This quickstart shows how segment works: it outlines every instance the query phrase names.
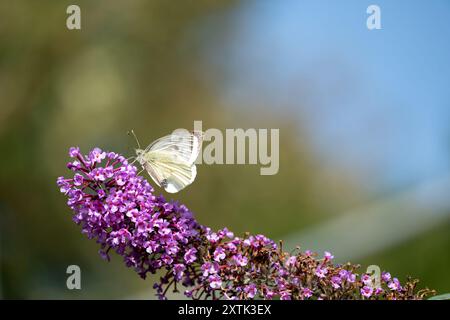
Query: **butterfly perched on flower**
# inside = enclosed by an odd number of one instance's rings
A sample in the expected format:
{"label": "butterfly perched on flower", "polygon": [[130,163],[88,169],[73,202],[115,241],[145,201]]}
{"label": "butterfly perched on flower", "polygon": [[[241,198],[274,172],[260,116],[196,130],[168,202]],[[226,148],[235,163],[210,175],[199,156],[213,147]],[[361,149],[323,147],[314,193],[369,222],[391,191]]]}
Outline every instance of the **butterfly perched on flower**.
{"label": "butterfly perched on flower", "polygon": [[163,188],[170,193],[176,193],[188,186],[195,180],[197,172],[195,162],[200,152],[203,140],[203,132],[199,131],[190,132],[184,129],[174,130],[172,134],[159,138],[144,149],[141,149],[139,142],[133,130],[131,132],[136,140],[138,147],[135,160],[143,167],[158,186]]}

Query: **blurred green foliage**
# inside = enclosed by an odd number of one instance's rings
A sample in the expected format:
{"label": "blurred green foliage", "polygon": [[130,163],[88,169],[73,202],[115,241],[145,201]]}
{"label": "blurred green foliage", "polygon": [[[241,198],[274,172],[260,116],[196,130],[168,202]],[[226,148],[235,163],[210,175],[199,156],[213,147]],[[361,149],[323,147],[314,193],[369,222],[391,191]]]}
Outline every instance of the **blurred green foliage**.
{"label": "blurred green foliage", "polygon": [[[71,221],[69,211],[55,184],[57,176],[68,174],[66,167],[68,147],[77,145],[85,152],[95,146],[132,156],[134,143],[125,133],[133,127],[144,144],[177,128],[192,128],[194,120],[202,120],[204,128],[280,128],[280,172],[274,176],[260,176],[258,166],[200,166],[196,182],[182,193],[172,196],[189,206],[201,223],[216,228],[226,226],[238,234],[245,232],[263,233],[275,239],[326,219],[333,214],[364,203],[369,197],[353,175],[347,172],[333,172],[326,175],[312,154],[307,134],[287,117],[279,114],[266,112],[249,113],[221,104],[217,97],[221,81],[205,77],[200,52],[205,44],[198,29],[202,19],[229,10],[239,10],[239,2],[224,0],[171,1],[155,0],[135,0],[120,2],[79,0],[77,4],[82,8],[82,31],[70,31],[65,28],[66,10],[71,1],[19,1],[0,3],[0,147],[2,155],[0,159],[1,263],[1,295],[5,298],[117,298],[132,297],[142,290],[150,288],[151,282],[142,280],[115,256],[109,265],[98,258],[96,244],[86,239]],[[409,273],[421,277],[424,283],[441,288],[450,287],[449,276],[439,276],[448,264],[448,226],[437,233],[367,259],[381,262],[401,277]],[[80,265],[82,272],[82,291],[70,291],[65,288],[66,267],[71,264]],[[429,264],[417,251],[429,258]]]}

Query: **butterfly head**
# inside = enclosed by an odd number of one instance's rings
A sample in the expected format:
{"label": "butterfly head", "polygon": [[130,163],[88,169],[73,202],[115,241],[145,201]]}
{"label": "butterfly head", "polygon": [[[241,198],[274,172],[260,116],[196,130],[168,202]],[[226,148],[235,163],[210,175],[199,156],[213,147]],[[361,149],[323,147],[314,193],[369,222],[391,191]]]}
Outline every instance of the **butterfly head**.
{"label": "butterfly head", "polygon": [[144,163],[145,163],[144,157],[145,151],[141,149],[137,149],[135,150],[136,152],[136,160],[142,165]]}

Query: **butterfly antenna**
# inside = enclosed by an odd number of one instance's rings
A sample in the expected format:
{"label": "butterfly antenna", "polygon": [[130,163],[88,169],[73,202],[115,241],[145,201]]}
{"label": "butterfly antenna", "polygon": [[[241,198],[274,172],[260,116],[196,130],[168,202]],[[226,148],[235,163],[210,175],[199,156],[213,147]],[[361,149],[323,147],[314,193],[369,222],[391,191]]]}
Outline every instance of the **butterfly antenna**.
{"label": "butterfly antenna", "polygon": [[134,130],[130,130],[132,131],[128,131],[128,135],[131,135],[129,134],[133,135],[133,136],[135,139],[137,143],[139,149],[141,149],[141,147],[138,139],[135,133],[134,134]]}

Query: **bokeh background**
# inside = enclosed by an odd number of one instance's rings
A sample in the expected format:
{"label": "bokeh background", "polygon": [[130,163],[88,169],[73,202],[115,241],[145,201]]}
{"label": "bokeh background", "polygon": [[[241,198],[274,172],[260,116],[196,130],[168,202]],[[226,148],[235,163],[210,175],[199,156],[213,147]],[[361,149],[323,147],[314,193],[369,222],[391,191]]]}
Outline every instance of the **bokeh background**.
{"label": "bokeh background", "polygon": [[[226,226],[237,233],[262,233],[291,247],[333,251],[338,262],[352,261],[365,267],[375,264],[404,280],[409,275],[421,279],[421,284],[442,293],[450,291],[450,88],[450,3],[444,0],[424,1],[375,1],[381,8],[382,30],[368,31],[366,9],[373,1],[218,0],[40,1],[1,1],[0,6],[0,215],[1,248],[0,293],[1,298],[58,299],[103,298],[134,298],[153,299],[152,279],[142,280],[115,255],[109,264],[98,257],[96,244],[81,235],[55,183],[57,176],[66,174],[67,148],[78,144],[84,152],[95,146],[132,156],[135,143],[125,134],[132,127],[146,144],[176,128],[192,128],[194,120],[203,120],[203,128],[280,128],[280,170],[276,176],[259,176],[259,165],[200,165],[195,184],[173,197],[187,204],[201,223],[216,228]],[[81,6],[82,30],[69,31],[66,27],[66,7],[72,3]],[[66,268],[73,263],[82,269],[82,290],[66,289]]]}

